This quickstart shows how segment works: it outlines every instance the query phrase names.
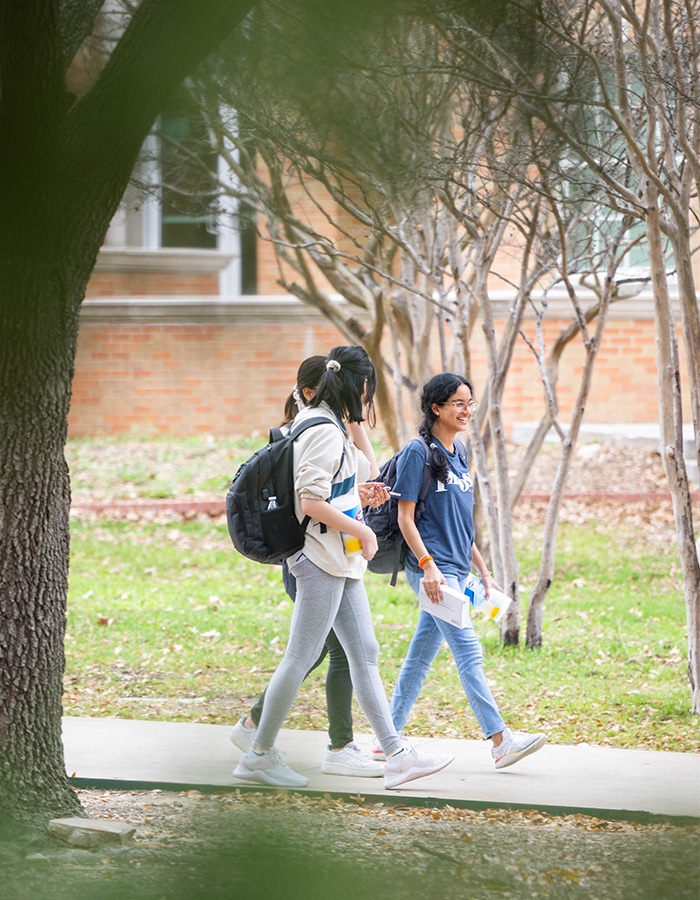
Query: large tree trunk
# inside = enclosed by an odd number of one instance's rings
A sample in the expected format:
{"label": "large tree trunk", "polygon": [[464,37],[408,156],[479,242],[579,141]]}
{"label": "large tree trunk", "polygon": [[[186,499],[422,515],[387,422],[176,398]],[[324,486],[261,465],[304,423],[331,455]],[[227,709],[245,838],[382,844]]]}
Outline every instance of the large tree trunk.
{"label": "large tree trunk", "polygon": [[255,0],[209,0],[205,16],[198,0],[140,0],[131,22],[93,87],[77,103],[65,93],[65,67],[82,35],[89,33],[99,3],[88,0],[60,4],[57,0],[8,0],[0,4],[0,260],[0,822],[5,829],[20,821],[45,824],[47,815],[80,810],[66,776],[61,735],[61,705],[69,550],[69,479],[64,453],[80,304],[102,240],[127,184],[140,147],[165,100],[185,78],[245,16]]}
{"label": "large tree trunk", "polygon": [[0,435],[0,627],[0,822],[9,827],[18,822],[31,823],[35,815],[75,813],[80,806],[66,778],[61,735],[61,706],[69,548],[69,476],[63,453],[75,347],[77,312],[78,303],[66,303],[65,275],[50,266],[28,265],[25,259],[0,264]]}

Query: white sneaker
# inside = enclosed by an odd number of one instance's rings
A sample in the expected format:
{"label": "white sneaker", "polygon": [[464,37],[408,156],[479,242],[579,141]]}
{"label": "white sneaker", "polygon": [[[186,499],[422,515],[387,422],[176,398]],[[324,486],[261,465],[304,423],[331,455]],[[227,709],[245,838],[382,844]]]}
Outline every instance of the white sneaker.
{"label": "white sneaker", "polygon": [[245,754],[250,750],[253,745],[256,732],[256,728],[252,728],[246,725],[248,717],[244,714],[233,727],[228,739]]}
{"label": "white sneaker", "polygon": [[355,743],[351,742],[341,749],[336,751],[329,749],[326,753],[321,766],[322,772],[326,774],[362,777],[378,777],[384,773],[384,765],[371,759],[365,754],[360,749]]}
{"label": "white sneaker", "polygon": [[527,756],[539,750],[546,742],[546,735],[542,733],[533,734],[522,732],[514,732],[507,728],[503,731],[503,738],[501,744],[497,747],[493,746],[491,751],[495,762],[495,768],[498,769],[510,766]]}
{"label": "white sneaker", "polygon": [[406,742],[398,751],[387,758],[384,765],[385,776],[384,785],[385,789],[394,789],[407,782],[436,773],[448,765],[454,760],[454,756],[450,754],[445,754],[432,757],[418,753],[412,745]]}
{"label": "white sneaker", "polygon": [[252,749],[243,756],[233,772],[234,777],[249,781],[280,787],[302,787],[306,785],[308,780],[294,771],[281,761],[279,751],[274,747],[269,750],[258,753]]}
{"label": "white sneaker", "polygon": [[[371,753],[372,760],[381,761],[383,762],[386,758],[384,751],[381,746],[378,739],[375,737],[373,740],[373,745]],[[398,732],[398,736],[404,741],[404,732]]]}

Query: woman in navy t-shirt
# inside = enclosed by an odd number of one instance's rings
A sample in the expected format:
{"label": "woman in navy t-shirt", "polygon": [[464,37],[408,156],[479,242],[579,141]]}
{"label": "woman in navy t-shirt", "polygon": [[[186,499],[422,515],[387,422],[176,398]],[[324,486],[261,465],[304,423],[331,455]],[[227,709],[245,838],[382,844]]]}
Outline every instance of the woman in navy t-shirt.
{"label": "woman in navy t-shirt", "polygon": [[[430,464],[434,481],[419,520],[415,522],[416,505],[421,491],[426,452],[421,441],[415,439],[405,447],[399,458],[394,489],[398,494],[398,522],[410,550],[406,562],[406,577],[417,596],[422,581],[428,596],[435,604],[441,600],[441,584],[463,592],[473,563],[488,594],[494,583],[474,542],[473,485],[469,472],[464,445],[455,438],[466,431],[476,405],[471,384],[464,377],[451,373],[442,373],[432,378],[423,388],[421,405],[424,418],[419,432],[430,447]],[[391,702],[392,719],[397,732],[403,728],[444,639],[451,650],[469,703],[485,736],[493,741],[492,753],[496,768],[506,767],[541,748],[546,740],[545,735],[513,732],[506,727],[485,677],[481,644],[471,623],[461,629],[421,609],[415,633],[399,675]]]}

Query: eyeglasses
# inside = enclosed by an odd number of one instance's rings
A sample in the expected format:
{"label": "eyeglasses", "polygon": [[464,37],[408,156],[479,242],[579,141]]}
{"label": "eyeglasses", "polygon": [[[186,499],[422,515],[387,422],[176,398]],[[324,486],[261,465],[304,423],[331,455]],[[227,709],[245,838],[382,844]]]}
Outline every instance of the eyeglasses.
{"label": "eyeglasses", "polygon": [[479,405],[479,401],[474,399],[467,401],[459,400],[447,401],[444,405],[452,405],[458,412],[462,412],[466,409],[471,413],[475,412]]}

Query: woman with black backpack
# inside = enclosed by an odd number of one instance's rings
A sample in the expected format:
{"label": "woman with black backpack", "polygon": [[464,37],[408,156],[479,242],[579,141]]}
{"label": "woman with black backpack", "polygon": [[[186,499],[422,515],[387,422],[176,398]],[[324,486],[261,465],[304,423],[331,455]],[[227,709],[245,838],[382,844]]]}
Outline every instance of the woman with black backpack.
{"label": "woman with black backpack", "polygon": [[[332,628],[319,655],[310,667],[307,676],[322,663],[327,655],[329,660],[325,686],[327,703],[329,744],[321,764],[324,774],[364,777],[380,777],[383,773],[383,764],[370,758],[354,743],[352,708],[353,689],[347,656]],[[298,368],[296,386],[285,403],[283,428],[291,426],[300,412],[307,407],[315,395],[320,381],[326,370],[327,357],[318,355],[304,359]],[[232,728],[229,739],[245,754],[253,745],[264,706],[266,693],[264,691],[248,714],[242,716]],[[361,423],[348,423],[349,435],[355,445],[367,458],[370,464],[369,477],[374,479],[380,472],[370,441]],[[382,504],[388,496],[377,483],[357,484],[363,506]],[[292,602],[296,600],[296,581],[285,560],[282,566],[283,585]]]}
{"label": "woman with black backpack", "polygon": [[376,536],[363,520],[356,484],[368,480],[369,463],[348,438],[348,423],[363,421],[365,411],[372,415],[376,376],[372,362],[361,347],[335,347],[330,353],[315,396],[297,418],[298,424],[307,416],[326,416],[329,424],[309,428],[294,441],[295,505],[297,519],[310,516],[303,549],[288,560],[290,572],[296,578],[297,594],[286,652],[268,687],[263,712],[251,749],[243,756],[233,774],[248,781],[284,787],[303,787],[308,781],[283,763],[273,743],[311,665],[317,657],[332,627],[347,654],[354,691],[385,754],[384,788],[394,788],[408,781],[439,771],[454,759],[449,755],[431,757],[419,754],[395,731],[378,671],[378,648],[363,580],[367,560],[377,551]]}

